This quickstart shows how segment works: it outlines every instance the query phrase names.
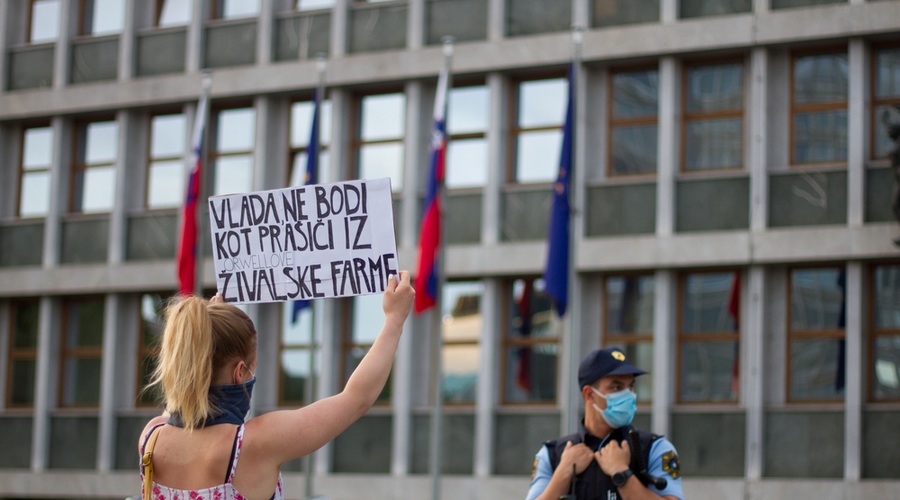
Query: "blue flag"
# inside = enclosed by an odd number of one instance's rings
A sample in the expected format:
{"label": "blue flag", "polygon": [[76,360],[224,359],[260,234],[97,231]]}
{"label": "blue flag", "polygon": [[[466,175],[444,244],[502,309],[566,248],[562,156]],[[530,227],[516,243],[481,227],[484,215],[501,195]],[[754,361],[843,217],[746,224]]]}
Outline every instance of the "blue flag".
{"label": "blue flag", "polygon": [[569,66],[568,79],[568,95],[558,176],[553,188],[553,196],[549,221],[547,261],[544,276],[546,293],[552,298],[558,315],[563,316],[567,308],[570,232],[570,214],[569,191],[572,162],[574,107],[574,63]]}
{"label": "blue flag", "polygon": [[[319,134],[320,110],[321,98],[319,89],[314,90],[314,105],[312,122],[307,150],[306,176],[304,185],[310,185],[318,183],[317,176],[319,149]],[[312,305],[309,300],[298,300],[293,302],[292,317],[292,323],[296,323],[301,312]]]}

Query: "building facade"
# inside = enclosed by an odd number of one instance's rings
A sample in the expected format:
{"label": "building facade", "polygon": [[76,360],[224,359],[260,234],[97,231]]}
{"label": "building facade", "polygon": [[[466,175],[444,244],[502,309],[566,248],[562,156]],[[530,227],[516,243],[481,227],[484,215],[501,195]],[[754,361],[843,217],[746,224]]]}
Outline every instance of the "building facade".
{"label": "building facade", "polygon": [[[527,489],[534,455],[542,441],[572,431],[583,412],[574,375],[580,355],[600,346],[619,345],[649,374],[638,379],[638,426],[667,435],[678,448],[690,498],[892,498],[900,476],[900,250],[892,241],[900,232],[890,206],[895,183],[887,157],[892,147],[882,122],[900,102],[900,1],[894,0],[245,0],[11,0],[0,3],[0,407],[0,498],[119,498],[138,493],[136,434],[161,408],[141,389],[153,362],[162,306],[177,288],[174,259],[195,114],[206,70],[212,79],[203,193],[207,195],[278,188],[303,181],[314,91],[323,65],[326,86],[319,182],[390,176],[394,192],[394,220],[401,267],[414,270],[428,163],[431,117],[444,36],[454,36],[445,223],[447,283],[442,300],[442,489],[444,498],[521,498]],[[388,387],[368,415],[312,457],[312,491],[334,498],[421,498],[430,492],[431,351],[430,314],[409,320]],[[339,390],[378,332],[380,296],[317,301],[296,315],[290,303],[248,306],[260,333],[254,412],[296,407]],[[566,97],[566,69],[573,53],[572,25],[583,29],[577,76],[573,186],[574,277],[567,316],[554,317],[542,281],[552,183],[556,178]],[[303,460],[285,466],[288,495],[299,498],[308,487]],[[202,282],[210,296],[216,284],[207,239]]]}

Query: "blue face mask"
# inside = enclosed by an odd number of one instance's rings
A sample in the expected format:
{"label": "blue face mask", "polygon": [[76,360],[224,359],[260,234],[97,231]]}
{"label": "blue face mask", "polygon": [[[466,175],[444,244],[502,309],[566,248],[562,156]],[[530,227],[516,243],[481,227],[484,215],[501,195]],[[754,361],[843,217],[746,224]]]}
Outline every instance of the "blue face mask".
{"label": "blue face mask", "polygon": [[600,397],[606,399],[607,403],[607,407],[604,411],[595,403],[591,404],[601,415],[604,420],[613,428],[619,428],[629,425],[633,420],[636,410],[636,395],[632,389],[626,389],[605,395],[595,388],[591,387],[592,391]]}
{"label": "blue face mask", "polygon": [[[202,424],[202,427],[224,423],[238,425],[243,424],[250,409],[250,400],[256,379],[255,376],[244,384],[229,384],[210,386],[209,395],[210,402],[216,410],[214,414]],[[179,414],[171,414],[168,424],[183,427]]]}

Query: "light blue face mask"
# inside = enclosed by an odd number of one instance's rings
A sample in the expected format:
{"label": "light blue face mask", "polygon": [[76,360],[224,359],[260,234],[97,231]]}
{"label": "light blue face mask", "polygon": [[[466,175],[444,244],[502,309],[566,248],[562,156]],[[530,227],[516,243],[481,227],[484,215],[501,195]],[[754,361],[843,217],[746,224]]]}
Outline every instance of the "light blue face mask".
{"label": "light blue face mask", "polygon": [[636,410],[636,395],[634,391],[630,389],[626,389],[605,395],[591,385],[592,391],[600,397],[607,400],[607,407],[604,411],[595,403],[591,404],[601,415],[604,420],[613,428],[619,428],[629,425],[633,420]]}

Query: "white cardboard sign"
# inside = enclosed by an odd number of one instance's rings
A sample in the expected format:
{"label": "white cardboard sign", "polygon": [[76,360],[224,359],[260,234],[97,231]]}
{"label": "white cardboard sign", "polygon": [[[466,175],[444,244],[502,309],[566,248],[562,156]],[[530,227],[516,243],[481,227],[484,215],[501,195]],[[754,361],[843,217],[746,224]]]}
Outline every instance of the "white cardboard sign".
{"label": "white cardboard sign", "polygon": [[380,178],[210,197],[208,201],[213,255],[217,279],[217,289],[228,303],[257,303],[383,293],[389,276],[399,272],[394,231],[390,178]]}

